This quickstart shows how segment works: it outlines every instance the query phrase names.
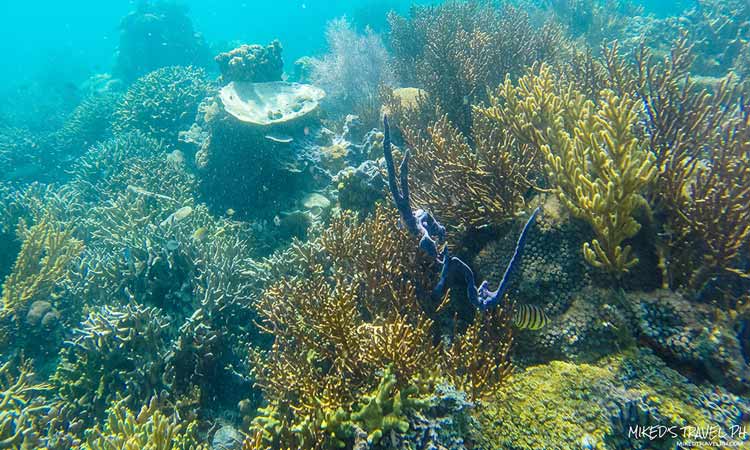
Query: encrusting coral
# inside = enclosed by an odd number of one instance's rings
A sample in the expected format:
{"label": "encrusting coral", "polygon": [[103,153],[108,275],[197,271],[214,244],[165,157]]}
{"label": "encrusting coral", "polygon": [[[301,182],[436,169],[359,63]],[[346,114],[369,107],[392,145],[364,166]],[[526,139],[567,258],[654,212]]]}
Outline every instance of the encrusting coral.
{"label": "encrusting coral", "polygon": [[586,98],[570,84],[556,82],[552,72],[546,65],[539,65],[513,85],[509,77],[491,99],[492,107],[482,112],[511,130],[519,141],[533,145],[544,154],[551,181],[561,201],[575,216],[585,219],[593,228],[596,238],[583,246],[584,255],[589,263],[617,274],[627,271],[638,263],[638,258],[632,255],[630,246],[622,246],[623,241],[634,236],[641,227],[633,216],[637,209],[646,203],[642,195],[656,174],[655,159],[636,134],[640,103],[626,94],[619,96],[610,91],[602,92],[599,104],[595,104]]}
{"label": "encrusting coral", "polygon": [[[717,397],[708,387],[694,385],[647,350],[628,350],[622,353],[604,358],[594,364],[574,364],[557,360],[547,365],[533,366],[513,375],[501,390],[498,400],[481,413],[480,420],[483,424],[481,442],[487,448],[537,449],[606,448],[628,449],[637,448],[674,448],[675,438],[668,435],[649,441],[645,439],[640,442],[628,432],[628,425],[690,427],[719,427],[725,433],[731,433],[731,426],[741,426],[744,415],[742,408],[747,409],[746,401],[739,400],[736,415],[728,421],[716,414],[704,399]],[[629,417],[623,411],[633,401],[640,417]],[[716,441],[719,436],[712,436],[707,440]],[[733,396],[725,394],[729,404]]]}

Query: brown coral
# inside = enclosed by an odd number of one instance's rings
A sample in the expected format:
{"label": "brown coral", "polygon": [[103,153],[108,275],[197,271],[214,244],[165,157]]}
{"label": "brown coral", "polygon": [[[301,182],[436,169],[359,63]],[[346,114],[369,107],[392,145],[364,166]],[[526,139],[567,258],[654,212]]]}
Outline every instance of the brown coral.
{"label": "brown coral", "polygon": [[477,1],[460,2],[452,1],[436,6],[413,6],[409,20],[392,13],[389,17],[391,28],[391,44],[396,57],[396,69],[403,82],[425,89],[456,126],[463,132],[468,132],[471,124],[471,104],[486,98],[485,91],[488,86],[495,86],[507,73],[516,76],[535,61],[550,61],[562,54],[567,45],[560,28],[551,23],[546,23],[541,27],[533,26],[529,17],[523,10],[507,4],[499,8],[489,2]]}
{"label": "brown coral", "polygon": [[19,234],[24,241],[12,273],[8,276],[3,285],[2,306],[0,316],[13,316],[19,320],[25,317],[29,306],[36,300],[53,300],[57,299],[59,285],[68,275],[69,265],[83,252],[83,243],[72,236],[72,227],[56,223],[47,215],[39,223],[27,228],[23,221],[19,226]]}
{"label": "brown coral", "polygon": [[416,205],[430,211],[447,224],[462,230],[500,224],[512,216],[525,205],[524,195],[532,186],[532,179],[538,173],[540,160],[537,149],[527,144],[520,143],[496,122],[487,117],[485,107],[476,107],[470,135],[464,136],[444,115],[421,133],[417,125],[402,124],[402,132],[405,140],[414,153],[413,172],[416,179],[412,189]]}
{"label": "brown coral", "polygon": [[421,253],[408,233],[398,228],[388,210],[379,207],[373,216],[361,222],[348,213],[334,219],[322,236],[310,243],[296,246],[291,266],[298,266],[293,275],[270,286],[256,302],[261,327],[275,339],[269,352],[254,352],[256,381],[271,404],[256,421],[256,427],[265,430],[265,439],[275,445],[318,448],[341,443],[341,423],[353,413],[355,404],[378,387],[378,375],[386,369],[398,391],[415,382],[442,379],[456,383],[475,398],[491,394],[507,374],[510,339],[506,308],[485,315],[479,314],[467,332],[458,334],[453,344],[445,347],[440,342],[433,318],[438,317],[437,306],[426,298],[435,281],[436,272],[430,261]]}

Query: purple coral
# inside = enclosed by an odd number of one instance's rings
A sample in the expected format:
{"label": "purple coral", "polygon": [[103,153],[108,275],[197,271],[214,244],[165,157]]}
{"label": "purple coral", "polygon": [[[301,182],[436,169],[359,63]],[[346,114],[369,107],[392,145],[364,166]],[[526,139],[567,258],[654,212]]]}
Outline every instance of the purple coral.
{"label": "purple coral", "polygon": [[496,304],[506,291],[520,261],[528,232],[540,209],[536,208],[527,221],[518,239],[515,249],[497,289],[491,292],[489,284],[485,279],[477,288],[474,274],[471,268],[459,258],[450,256],[447,245],[438,256],[438,242],[445,242],[446,234],[445,228],[428,212],[420,209],[412,212],[408,182],[408,164],[411,154],[407,149],[399,168],[400,180],[397,180],[392,151],[388,119],[384,116],[384,156],[388,173],[389,188],[404,225],[411,234],[420,238],[419,247],[443,265],[439,280],[432,293],[433,298],[440,298],[446,293],[452,273],[461,275],[465,282],[469,301],[482,309],[486,309]]}

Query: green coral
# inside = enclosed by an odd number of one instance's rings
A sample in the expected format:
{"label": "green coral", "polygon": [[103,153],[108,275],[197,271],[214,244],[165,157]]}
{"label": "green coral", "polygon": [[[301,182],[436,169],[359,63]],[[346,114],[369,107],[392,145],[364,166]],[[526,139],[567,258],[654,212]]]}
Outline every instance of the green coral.
{"label": "green coral", "polygon": [[604,443],[613,439],[621,439],[624,432],[613,421],[613,404],[624,404],[635,399],[644,409],[648,409],[651,420],[663,425],[680,427],[686,425],[702,427],[723,425],[712,421],[710,412],[703,407],[699,400],[710,388],[693,385],[684,377],[667,367],[665,363],[648,350],[633,349],[614,356],[606,357],[594,364],[577,364],[555,360],[549,364],[529,367],[515,375],[502,389],[496,401],[484,405],[479,418],[483,425],[479,439],[488,448],[531,449],[561,449],[580,448],[584,439],[595,448],[611,448]]}
{"label": "green coral", "polygon": [[325,405],[319,399],[313,414],[306,416],[304,420],[292,426],[285,419],[278,406],[272,405],[258,410],[259,414],[253,421],[254,427],[261,432],[264,440],[274,446],[278,446],[282,443],[297,441],[301,449],[323,444],[323,448],[345,448],[352,442],[365,442],[369,445],[377,444],[383,436],[395,432],[402,435],[408,431],[410,427],[408,412],[422,409],[431,405],[431,398],[423,395],[418,385],[411,384],[401,388],[397,387],[397,380],[390,366],[384,372],[377,388],[369,394],[365,394],[347,410],[341,407],[333,409]]}

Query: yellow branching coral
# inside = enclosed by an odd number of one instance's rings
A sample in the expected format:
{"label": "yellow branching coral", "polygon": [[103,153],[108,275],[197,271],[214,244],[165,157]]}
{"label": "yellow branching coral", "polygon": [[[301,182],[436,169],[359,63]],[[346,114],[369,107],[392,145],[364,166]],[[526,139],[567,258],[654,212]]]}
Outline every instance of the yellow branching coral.
{"label": "yellow branching coral", "polygon": [[12,374],[14,365],[11,361],[0,366],[0,449],[25,449],[38,448],[39,439],[35,418],[41,415],[47,409],[46,405],[38,400],[38,394],[51,388],[47,384],[33,384],[34,374],[28,365],[22,362],[17,375]]}
{"label": "yellow branching coral", "polygon": [[662,219],[656,241],[664,287],[687,287],[697,291],[712,274],[723,273],[745,274],[737,270],[737,258],[750,233],[750,198],[748,168],[747,112],[734,107],[739,88],[731,78],[724,79],[710,91],[702,87],[689,75],[694,59],[691,45],[684,36],[674,43],[669,54],[662,59],[656,58],[646,46],[637,49],[632,61],[620,55],[617,42],[604,47],[601,59],[589,56],[573,65],[569,74],[577,85],[596,86],[595,92],[605,92],[606,87],[620,94],[637,96],[644,105],[642,116],[644,141],[655,158],[656,174],[653,188],[648,196],[653,218]]}
{"label": "yellow branching coral", "polygon": [[547,66],[540,65],[519,80],[515,87],[508,78],[491,100],[492,107],[484,112],[509,128],[521,141],[537,146],[545,155],[549,176],[561,201],[577,216],[590,223],[596,235],[596,239],[583,245],[584,256],[589,263],[617,274],[627,271],[638,262],[628,246],[622,247],[622,242],[636,234],[640,227],[632,214],[643,201],[641,194],[656,174],[654,157],[637,137],[635,128],[639,117],[639,103],[627,94],[619,96],[608,89],[600,93],[601,99],[597,105],[588,100],[569,83],[558,83]]}
{"label": "yellow branching coral", "polygon": [[376,440],[385,431],[399,432],[409,426],[405,418],[408,409],[418,407],[420,396],[428,394],[434,381],[443,380],[456,383],[474,398],[490,394],[507,373],[510,338],[506,310],[501,308],[489,315],[496,319],[477,320],[464,337],[459,332],[452,347],[444,349],[435,326],[438,307],[428,297],[438,272],[405,230],[399,229],[390,211],[380,207],[366,220],[359,222],[353,212],[334,218],[328,229],[314,243],[295,246],[295,254],[277,263],[285,267],[296,266],[286,277],[270,285],[256,301],[260,327],[274,338],[273,347],[267,352],[253,351],[255,381],[270,403],[254,421],[255,430],[262,430],[262,439],[246,443],[251,448],[336,448],[358,439]]}
{"label": "yellow branching coral", "polygon": [[184,425],[166,416],[159,410],[156,398],[152,398],[151,402],[143,407],[137,415],[120,404],[113,405],[109,410],[109,414],[105,425],[101,428],[97,426],[91,429],[87,442],[82,445],[82,450],[204,450],[209,447],[198,443],[196,438],[195,421]]}
{"label": "yellow branching coral", "polygon": [[507,303],[505,309],[495,309],[483,314],[478,311],[474,321],[462,335],[457,336],[451,344],[446,348],[442,365],[448,379],[457,386],[462,386],[472,398],[479,398],[496,394],[498,389],[502,386],[502,382],[510,373],[512,367],[508,359],[504,356],[509,352],[512,341],[511,328],[509,322],[511,316],[510,312],[513,306]]}
{"label": "yellow branching coral", "polygon": [[46,216],[28,229],[21,221],[18,232],[24,241],[13,270],[4,282],[2,296],[3,308],[0,315],[18,317],[24,314],[30,304],[36,300],[55,300],[60,283],[67,277],[69,265],[83,252],[83,242],[74,238],[70,227],[55,223],[51,217]]}
{"label": "yellow branching coral", "polygon": [[680,216],[683,220],[684,232],[698,236],[705,251],[700,269],[695,272],[691,280],[691,287],[698,289],[712,273],[724,271],[750,278],[750,274],[736,268],[737,259],[744,252],[748,252],[750,233],[750,116],[746,111],[734,120],[727,123],[724,129],[711,144],[708,162],[694,165],[694,176],[677,206]]}

